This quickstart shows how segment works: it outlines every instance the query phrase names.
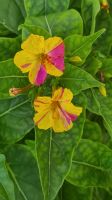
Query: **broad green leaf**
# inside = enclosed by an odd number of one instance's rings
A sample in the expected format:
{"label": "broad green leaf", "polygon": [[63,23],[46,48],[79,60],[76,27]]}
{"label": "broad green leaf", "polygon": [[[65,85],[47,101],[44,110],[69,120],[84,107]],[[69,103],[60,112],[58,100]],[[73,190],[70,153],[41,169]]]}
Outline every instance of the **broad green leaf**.
{"label": "broad green leaf", "polygon": [[87,120],[86,119],[84,126],[83,134],[83,138],[85,138],[90,139],[94,141],[98,141],[101,142],[102,140],[102,132],[101,128],[98,123],[93,121]]}
{"label": "broad green leaf", "polygon": [[32,118],[33,118],[33,112],[31,107],[31,103],[29,101],[26,96],[19,96],[17,97],[9,99],[1,100],[0,101],[0,144],[11,144],[20,140],[28,133],[30,132],[30,131],[33,127],[34,126]]}
{"label": "broad green leaf", "polygon": [[13,57],[15,54],[20,48],[20,44],[21,40],[20,37],[12,38],[0,37],[0,61],[6,60],[10,58],[14,58]]}
{"label": "broad green leaf", "polygon": [[64,73],[62,77],[60,77],[60,84],[64,87],[66,87],[70,89],[74,94],[75,95],[79,93],[83,90],[85,90],[89,88],[98,87],[99,87],[103,84],[101,83],[91,76],[89,73],[82,69],[78,67],[76,67],[72,65],[67,63],[66,66],[66,68]]}
{"label": "broad green leaf", "polygon": [[110,51],[111,53],[112,43],[112,36],[111,38],[112,32],[112,16],[109,15],[111,14],[109,14],[104,10],[103,10],[98,14],[96,22],[97,23],[96,26],[96,30],[99,30],[101,28],[105,28],[106,30],[104,34],[99,39],[96,43],[96,44],[95,48],[100,51],[102,51],[100,52],[106,55],[109,55]]}
{"label": "broad green leaf", "polygon": [[84,66],[87,72],[88,72],[92,75],[95,76],[100,70],[102,66],[102,64],[101,60],[95,57],[90,55],[90,57],[89,55],[85,63],[84,62]]}
{"label": "broad green leaf", "polygon": [[45,37],[46,38],[50,37],[50,36],[49,32],[42,28],[34,25],[22,25],[22,40],[25,40],[29,35],[33,33],[34,34],[40,35]]}
{"label": "broad green leaf", "polygon": [[84,122],[84,116],[80,116],[76,122],[74,123],[74,127],[70,131],[63,133],[60,134],[52,133],[52,130],[44,131],[40,131],[36,128],[36,137],[37,157],[38,163],[41,180],[43,192],[44,194],[44,200],[54,200],[59,190],[62,185],[65,178],[69,171],[71,165],[71,161],[74,149],[78,144],[80,140],[82,134]]}
{"label": "broad green leaf", "polygon": [[83,0],[74,0],[76,1],[72,0],[70,2],[70,6],[68,7],[73,8],[79,10],[81,9],[81,1]]}
{"label": "broad green leaf", "polygon": [[23,16],[21,12],[20,8],[17,3],[16,0],[0,0],[0,24],[1,24],[5,27],[12,32],[17,33],[18,33],[18,25],[22,23],[23,21]]}
{"label": "broad green leaf", "polygon": [[101,29],[101,30],[89,36],[73,35],[69,36],[64,40],[65,46],[65,56],[69,57],[78,56],[82,59],[83,63],[91,51],[92,45],[99,36],[100,38],[100,34],[101,36],[103,32],[104,34],[105,29]]}
{"label": "broad green leaf", "polygon": [[112,150],[103,144],[95,142],[93,142],[90,140],[83,139],[78,146],[74,154],[74,157],[72,162],[72,166],[69,174],[67,177],[67,181],[68,181],[74,185],[86,187],[94,186],[97,187],[108,187],[112,185]]}
{"label": "broad green leaf", "polygon": [[9,176],[6,166],[5,160],[5,156],[2,154],[0,154],[0,200],[15,200],[14,187],[13,183]]}
{"label": "broad green leaf", "polygon": [[100,2],[97,0],[92,1],[94,0],[82,0],[81,8],[82,14],[82,15],[84,22],[86,34],[94,33],[95,29],[96,21],[96,17],[100,10]]}
{"label": "broad green leaf", "polygon": [[101,71],[103,72],[104,76],[104,77],[109,78],[111,78],[112,76],[112,58],[106,58],[102,60],[102,66]]}
{"label": "broad green leaf", "polygon": [[11,177],[14,183],[15,187],[15,192],[16,200],[43,200],[43,196],[41,187],[40,182],[37,164],[35,159],[32,154],[25,146],[21,145],[15,145],[11,147],[10,147],[6,153],[7,161],[8,163],[7,167]]}
{"label": "broad green leaf", "polygon": [[34,25],[41,28],[46,30],[47,31],[52,35],[54,36],[67,37],[68,35],[75,34],[82,34],[83,28],[83,24],[82,19],[80,15],[76,10],[72,9],[64,12],[54,14],[50,14],[45,17],[46,16],[34,17],[30,17],[26,18],[25,23],[25,25]]}
{"label": "broad green leaf", "polygon": [[112,194],[110,188],[104,188],[106,189],[102,188],[94,188],[93,199],[93,200],[97,200],[95,199],[100,200],[111,200],[112,198]]}
{"label": "broad green leaf", "polygon": [[0,25],[0,36],[6,36],[11,32],[1,24]]}
{"label": "broad green leaf", "polygon": [[26,12],[27,12],[27,16],[32,16],[45,15],[50,13],[59,12],[64,10],[68,10],[67,9],[69,5],[69,1],[71,0],[66,0],[62,1],[58,0],[37,0],[39,1],[35,0],[24,0],[25,4]]}
{"label": "broad green leaf", "polygon": [[112,97],[108,95],[107,97],[103,97],[100,93],[99,90],[95,89],[90,90],[92,91],[88,90],[86,93],[87,101],[87,109],[91,112],[96,114],[102,116],[103,119],[106,125],[106,127],[111,137],[112,137],[112,112],[111,114],[112,106]]}
{"label": "broad green leaf", "polygon": [[90,188],[78,187],[71,184],[67,182],[65,182],[60,193],[62,194],[59,196],[63,197],[60,199],[65,200],[90,200],[90,199],[92,195],[92,189]]}
{"label": "broad green leaf", "polygon": [[9,89],[12,88],[21,88],[27,86],[29,84],[27,76],[24,76],[24,74],[22,74],[20,70],[15,66],[12,59],[11,59],[9,60],[8,60],[0,62],[0,86],[1,84],[0,91],[0,99],[4,98],[8,98],[10,97],[9,93]]}

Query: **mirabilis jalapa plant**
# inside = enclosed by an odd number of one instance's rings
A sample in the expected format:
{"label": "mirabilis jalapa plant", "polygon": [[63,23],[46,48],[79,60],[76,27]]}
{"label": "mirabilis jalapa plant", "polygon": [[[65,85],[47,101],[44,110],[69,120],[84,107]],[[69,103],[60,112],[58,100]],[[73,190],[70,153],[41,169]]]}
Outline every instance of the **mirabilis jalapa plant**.
{"label": "mirabilis jalapa plant", "polygon": [[105,0],[43,0],[24,0],[19,1],[13,0],[8,5],[8,0],[5,0],[0,7],[0,42],[1,46],[0,57],[0,139],[0,200],[67,200],[112,199],[112,152],[111,148],[112,126],[112,85],[111,81],[112,75],[112,2]]}

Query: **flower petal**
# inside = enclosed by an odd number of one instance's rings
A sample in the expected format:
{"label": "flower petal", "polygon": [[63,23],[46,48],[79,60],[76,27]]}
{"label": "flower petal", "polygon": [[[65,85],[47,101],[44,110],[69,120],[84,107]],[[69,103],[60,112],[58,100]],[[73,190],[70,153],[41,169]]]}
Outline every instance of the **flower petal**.
{"label": "flower petal", "polygon": [[31,83],[38,86],[44,83],[45,80],[47,76],[46,70],[44,66],[40,64],[35,64],[34,68],[33,66],[30,72],[29,73],[29,79]]}
{"label": "flower petal", "polygon": [[53,96],[54,97],[52,97],[54,101],[58,101],[57,100],[60,102],[61,101],[66,103],[71,101],[73,97],[73,96],[72,92],[68,89],[66,88],[62,88],[62,87],[54,91]]}
{"label": "flower petal", "polygon": [[[70,117],[71,117],[71,118],[73,122],[76,118],[75,116],[79,116],[81,114],[82,110],[82,108],[74,105],[73,104],[69,102],[69,103],[64,102],[60,102],[60,104],[61,108],[67,112]],[[71,115],[74,115],[74,120],[73,120],[73,116]]]}
{"label": "flower petal", "polygon": [[37,97],[34,102],[34,109],[39,112],[43,111],[42,112],[44,111],[42,110],[46,110],[50,109],[51,102],[51,98],[46,96],[42,96],[44,97]]}
{"label": "flower petal", "polygon": [[47,129],[52,127],[52,115],[51,111],[46,111],[48,112],[43,111],[43,112],[35,114],[34,119],[35,124],[37,125],[39,129],[42,129],[47,130]]}
{"label": "flower petal", "polygon": [[33,63],[34,63],[36,58],[35,57],[34,55],[27,52],[23,50],[18,52],[17,52],[14,58],[14,62],[17,67],[21,69],[22,72],[26,72],[30,71],[30,70],[32,67]]}
{"label": "flower petal", "polygon": [[[53,37],[51,38],[47,38],[49,39],[45,40],[45,54],[48,54],[50,52],[62,43],[63,43],[63,40],[59,37]],[[59,51],[59,53],[60,53],[60,52]]]}
{"label": "flower petal", "polygon": [[63,111],[62,113],[60,109],[56,109],[54,114],[53,121],[53,128],[54,132],[62,132],[67,131],[72,128],[73,124],[71,120],[69,120],[69,123],[67,120],[63,113]]}
{"label": "flower petal", "polygon": [[43,53],[44,53],[44,37],[42,36],[32,34],[22,43],[21,48],[29,52],[37,55]]}
{"label": "flower petal", "polygon": [[64,43],[61,43],[61,44],[54,48],[52,51],[48,52],[48,56],[50,57],[50,60],[53,65],[55,65],[55,67],[62,71],[64,70]]}
{"label": "flower petal", "polygon": [[62,75],[64,73],[62,71],[58,69],[51,63],[46,60],[45,63],[45,67],[48,74],[55,76],[57,76],[57,77]]}

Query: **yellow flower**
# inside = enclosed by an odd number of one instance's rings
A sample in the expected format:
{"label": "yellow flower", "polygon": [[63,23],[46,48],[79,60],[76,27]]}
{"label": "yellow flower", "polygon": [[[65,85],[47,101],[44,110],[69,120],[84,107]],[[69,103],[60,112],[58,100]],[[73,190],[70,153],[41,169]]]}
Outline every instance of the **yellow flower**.
{"label": "yellow flower", "polygon": [[27,40],[22,43],[21,48],[24,49],[18,52],[17,52],[14,58],[14,63],[20,68],[23,73],[29,72],[29,81],[33,84],[38,86],[42,84],[43,84],[46,79],[48,73],[49,74],[55,76],[60,76],[63,74],[64,66],[64,45],[63,40],[59,37],[52,37],[45,40],[43,36],[42,36],[31,34],[27,39]]}
{"label": "yellow flower", "polygon": [[37,125],[39,129],[44,129],[46,130],[50,128],[53,128],[54,132],[63,132],[68,130],[72,128],[73,124],[72,121],[75,121],[82,111],[82,109],[81,107],[77,107],[71,103],[73,96],[72,92],[69,89],[65,88],[60,88],[56,90],[55,90],[52,96],[52,98],[47,96],[39,97],[36,98],[34,102],[34,108],[37,112],[34,117],[34,121],[36,125]]}

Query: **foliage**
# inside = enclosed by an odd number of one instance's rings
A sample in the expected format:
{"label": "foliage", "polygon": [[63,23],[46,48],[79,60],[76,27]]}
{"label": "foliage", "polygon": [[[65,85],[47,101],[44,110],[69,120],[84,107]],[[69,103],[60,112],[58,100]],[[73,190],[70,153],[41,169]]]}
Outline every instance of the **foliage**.
{"label": "foliage", "polygon": [[[83,0],[5,0],[0,4],[0,99],[0,200],[96,200],[111,200],[112,198],[112,81],[112,7],[112,0]],[[65,65],[65,69],[63,75],[57,78],[49,76],[44,84],[38,87],[34,85],[29,87],[28,75],[21,72],[14,63],[13,59],[16,52],[21,51],[21,44],[31,33],[42,36],[46,39],[50,37],[57,36],[63,39],[65,47],[65,55],[64,59]],[[34,100],[38,95],[43,96],[51,96],[52,90],[58,87],[62,87],[70,89],[73,94],[73,102],[78,106],[83,107],[83,111],[69,131],[61,133],[54,133],[51,129],[45,130],[39,130],[35,125],[33,120],[34,112]],[[24,92],[12,97],[9,93],[11,88],[24,88]],[[101,88],[107,90],[107,96],[103,95]]]}

